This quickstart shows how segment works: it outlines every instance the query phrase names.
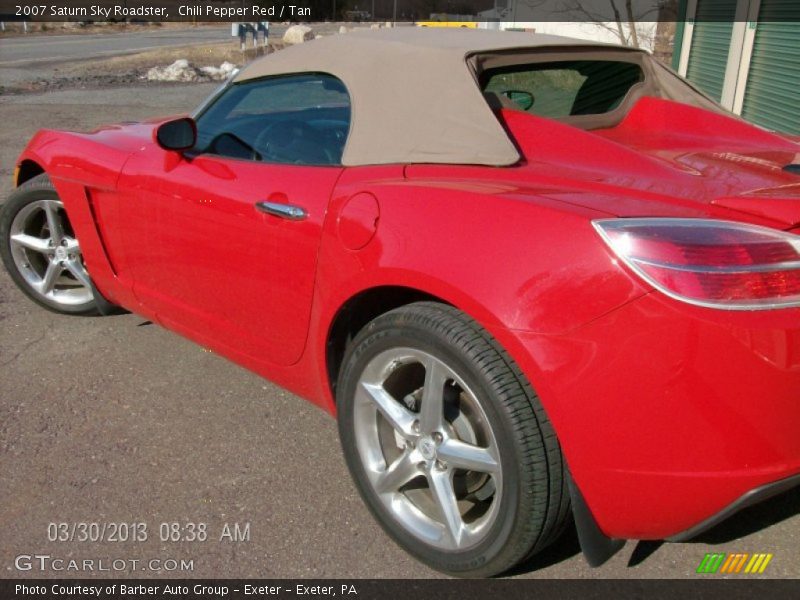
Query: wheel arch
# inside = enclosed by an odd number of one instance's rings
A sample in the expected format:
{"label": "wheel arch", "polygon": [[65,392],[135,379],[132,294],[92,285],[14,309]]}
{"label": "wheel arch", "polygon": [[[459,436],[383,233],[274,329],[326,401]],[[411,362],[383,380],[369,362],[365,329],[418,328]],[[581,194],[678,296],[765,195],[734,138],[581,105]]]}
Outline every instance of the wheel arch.
{"label": "wheel arch", "polygon": [[18,187],[37,176],[45,173],[45,168],[35,160],[28,158],[21,161],[17,166],[15,172],[14,187]]}
{"label": "wheel arch", "polygon": [[361,290],[349,298],[339,307],[330,323],[325,344],[325,370],[331,395],[336,398],[335,389],[347,345],[364,326],[377,317],[397,308],[419,301],[430,301],[452,306],[450,302],[417,288],[395,285],[380,285]]}

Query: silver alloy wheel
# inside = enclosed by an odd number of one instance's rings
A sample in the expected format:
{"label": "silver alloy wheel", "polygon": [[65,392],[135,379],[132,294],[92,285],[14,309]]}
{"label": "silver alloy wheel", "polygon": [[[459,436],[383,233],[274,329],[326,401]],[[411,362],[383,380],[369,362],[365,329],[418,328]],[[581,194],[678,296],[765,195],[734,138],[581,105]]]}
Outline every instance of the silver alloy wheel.
{"label": "silver alloy wheel", "polygon": [[9,238],[13,260],[18,271],[30,288],[38,295],[50,304],[69,306],[86,304],[94,299],[90,280],[84,265],[79,245],[72,231],[61,201],[45,199],[32,202],[24,207],[15,215],[11,225]]}
{"label": "silver alloy wheel", "polygon": [[367,476],[377,496],[395,520],[410,533],[424,542],[444,550],[462,550],[475,546],[486,536],[498,515],[502,491],[502,470],[497,443],[483,408],[475,395],[455,371],[435,356],[413,348],[396,348],[379,353],[368,364],[359,378],[354,405],[354,431],[358,453]]}

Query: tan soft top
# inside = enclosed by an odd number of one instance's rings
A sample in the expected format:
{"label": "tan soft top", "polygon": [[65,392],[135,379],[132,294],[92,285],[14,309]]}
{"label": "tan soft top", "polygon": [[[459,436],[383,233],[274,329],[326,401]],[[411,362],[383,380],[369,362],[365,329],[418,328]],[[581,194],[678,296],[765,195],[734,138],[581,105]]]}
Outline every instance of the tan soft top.
{"label": "tan soft top", "polygon": [[466,59],[475,54],[539,48],[557,49],[580,47],[614,49],[618,47],[559,36],[514,32],[466,29],[436,29],[401,27],[395,29],[364,30],[322,38],[285,49],[251,63],[235,77],[236,82],[267,76],[303,72],[324,72],[338,77],[348,88],[352,106],[351,128],[341,162],[347,166],[398,163],[441,163],[504,166],[516,163],[521,157],[484,98]]}

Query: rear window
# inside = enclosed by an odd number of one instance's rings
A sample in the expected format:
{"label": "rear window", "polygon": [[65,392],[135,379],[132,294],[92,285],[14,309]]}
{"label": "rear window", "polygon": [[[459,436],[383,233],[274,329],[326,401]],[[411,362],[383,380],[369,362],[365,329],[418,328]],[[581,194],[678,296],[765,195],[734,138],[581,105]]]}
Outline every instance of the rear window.
{"label": "rear window", "polygon": [[559,118],[582,115],[595,115],[607,113],[618,107],[634,85],[644,80],[643,72],[639,64],[617,61],[585,60],[526,64],[495,68],[483,72],[481,76],[482,90],[502,97],[504,103],[513,102],[517,108],[542,117]]}

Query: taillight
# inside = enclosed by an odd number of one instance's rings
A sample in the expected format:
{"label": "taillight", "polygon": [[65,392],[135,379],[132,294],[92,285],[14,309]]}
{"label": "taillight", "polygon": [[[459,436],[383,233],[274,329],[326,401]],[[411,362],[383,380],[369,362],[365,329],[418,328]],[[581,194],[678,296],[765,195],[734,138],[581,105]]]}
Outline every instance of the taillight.
{"label": "taillight", "polygon": [[770,309],[800,306],[800,236],[757,226],[733,222],[696,219],[637,218],[597,220],[592,224],[615,254],[640,276],[657,289],[678,300],[707,307],[736,310]]}

